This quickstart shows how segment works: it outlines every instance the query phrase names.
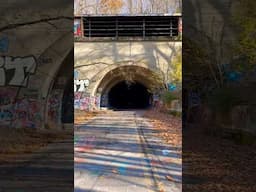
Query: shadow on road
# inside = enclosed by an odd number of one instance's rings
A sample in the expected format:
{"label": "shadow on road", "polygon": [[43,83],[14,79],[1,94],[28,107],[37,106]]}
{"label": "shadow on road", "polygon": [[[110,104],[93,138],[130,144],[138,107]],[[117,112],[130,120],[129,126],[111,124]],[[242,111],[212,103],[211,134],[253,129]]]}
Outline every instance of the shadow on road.
{"label": "shadow on road", "polygon": [[[161,142],[162,141],[155,137],[157,131],[142,122],[139,117],[135,117],[135,113],[131,111],[117,111],[95,117],[90,123],[80,125],[75,132],[75,192],[84,191],[116,191],[120,192],[125,191],[129,188],[134,187],[133,191],[157,191],[161,188],[158,183],[165,185],[167,190],[175,186],[177,191],[181,191],[175,184],[181,184],[181,173],[182,169],[181,162],[181,157],[177,154],[180,148],[166,145]],[[149,142],[142,144],[140,130]],[[166,179],[167,175],[172,181]],[[98,189],[104,187],[104,189]]]}

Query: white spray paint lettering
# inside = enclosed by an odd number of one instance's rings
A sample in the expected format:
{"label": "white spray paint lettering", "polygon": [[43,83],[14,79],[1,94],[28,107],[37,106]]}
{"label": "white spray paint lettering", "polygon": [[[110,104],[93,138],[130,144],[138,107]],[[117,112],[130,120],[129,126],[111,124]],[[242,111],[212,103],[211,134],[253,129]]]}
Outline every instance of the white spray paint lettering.
{"label": "white spray paint lettering", "polygon": [[89,80],[74,80],[74,92],[84,92],[89,85]]}
{"label": "white spray paint lettering", "polygon": [[7,85],[14,86],[27,86],[28,80],[30,74],[34,74],[36,69],[36,61],[34,57],[33,56],[23,57],[8,57],[4,56],[0,57],[0,86],[9,86]]}

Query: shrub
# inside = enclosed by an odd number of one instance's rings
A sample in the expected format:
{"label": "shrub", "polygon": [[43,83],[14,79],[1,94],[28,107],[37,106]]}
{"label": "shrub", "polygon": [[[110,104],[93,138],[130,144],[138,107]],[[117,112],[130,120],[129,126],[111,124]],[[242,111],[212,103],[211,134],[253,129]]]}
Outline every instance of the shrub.
{"label": "shrub", "polygon": [[224,114],[228,114],[234,106],[236,106],[239,102],[236,92],[232,89],[230,88],[224,87],[222,88],[217,89],[210,95],[209,95],[207,100],[208,100],[209,107],[214,111],[218,113]]}
{"label": "shrub", "polygon": [[163,93],[162,96],[162,100],[164,104],[170,105],[174,99],[175,100],[179,98],[173,93],[168,91],[167,91]]}
{"label": "shrub", "polygon": [[169,111],[169,113],[170,114],[176,117],[181,117],[182,116],[182,112],[178,111],[174,111],[173,110]]}

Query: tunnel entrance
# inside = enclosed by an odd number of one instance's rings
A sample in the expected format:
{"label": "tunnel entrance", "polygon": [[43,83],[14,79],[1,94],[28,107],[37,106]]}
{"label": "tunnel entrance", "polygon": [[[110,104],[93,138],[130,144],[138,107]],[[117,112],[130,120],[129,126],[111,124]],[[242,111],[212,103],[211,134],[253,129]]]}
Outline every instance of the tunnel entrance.
{"label": "tunnel entrance", "polygon": [[120,66],[108,71],[101,80],[97,86],[95,90],[93,95],[100,95],[100,107],[103,109],[107,108],[118,109],[118,110],[123,109],[144,109],[148,107],[151,107],[153,98],[153,94],[151,93],[165,86],[161,83],[164,81],[156,76],[156,72],[144,67],[132,65],[124,66]]}
{"label": "tunnel entrance", "polygon": [[118,83],[110,89],[109,94],[109,103],[110,107],[117,109],[141,109],[149,107],[151,105],[151,101],[152,95],[144,85],[140,83],[136,82],[131,82],[123,81]]}
{"label": "tunnel entrance", "polygon": [[62,101],[62,111],[61,122],[64,123],[73,123],[74,121],[74,91],[73,80],[73,76],[72,79],[69,80],[64,91]]}

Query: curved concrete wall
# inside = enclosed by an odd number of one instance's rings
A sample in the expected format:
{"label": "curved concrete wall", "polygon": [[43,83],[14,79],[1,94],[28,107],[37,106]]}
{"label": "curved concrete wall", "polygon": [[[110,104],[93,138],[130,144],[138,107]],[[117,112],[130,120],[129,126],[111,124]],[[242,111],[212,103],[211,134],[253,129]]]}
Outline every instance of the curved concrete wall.
{"label": "curved concrete wall", "polygon": [[0,29],[1,33],[0,38],[1,43],[0,54],[0,100],[5,102],[0,102],[0,123],[13,127],[24,127],[39,128],[44,127],[47,122],[46,114],[48,113],[47,105],[51,91],[52,84],[56,81],[56,75],[65,58],[72,48],[73,40],[73,34],[70,27],[73,26],[73,20],[65,17],[69,14],[64,6],[56,14],[56,8],[51,10],[51,4],[44,2],[38,11],[38,5],[31,9],[23,3],[28,3],[27,1],[21,0],[19,8],[12,7],[12,4],[7,4],[7,7],[1,7],[0,13],[6,20],[2,19],[0,23]]}

